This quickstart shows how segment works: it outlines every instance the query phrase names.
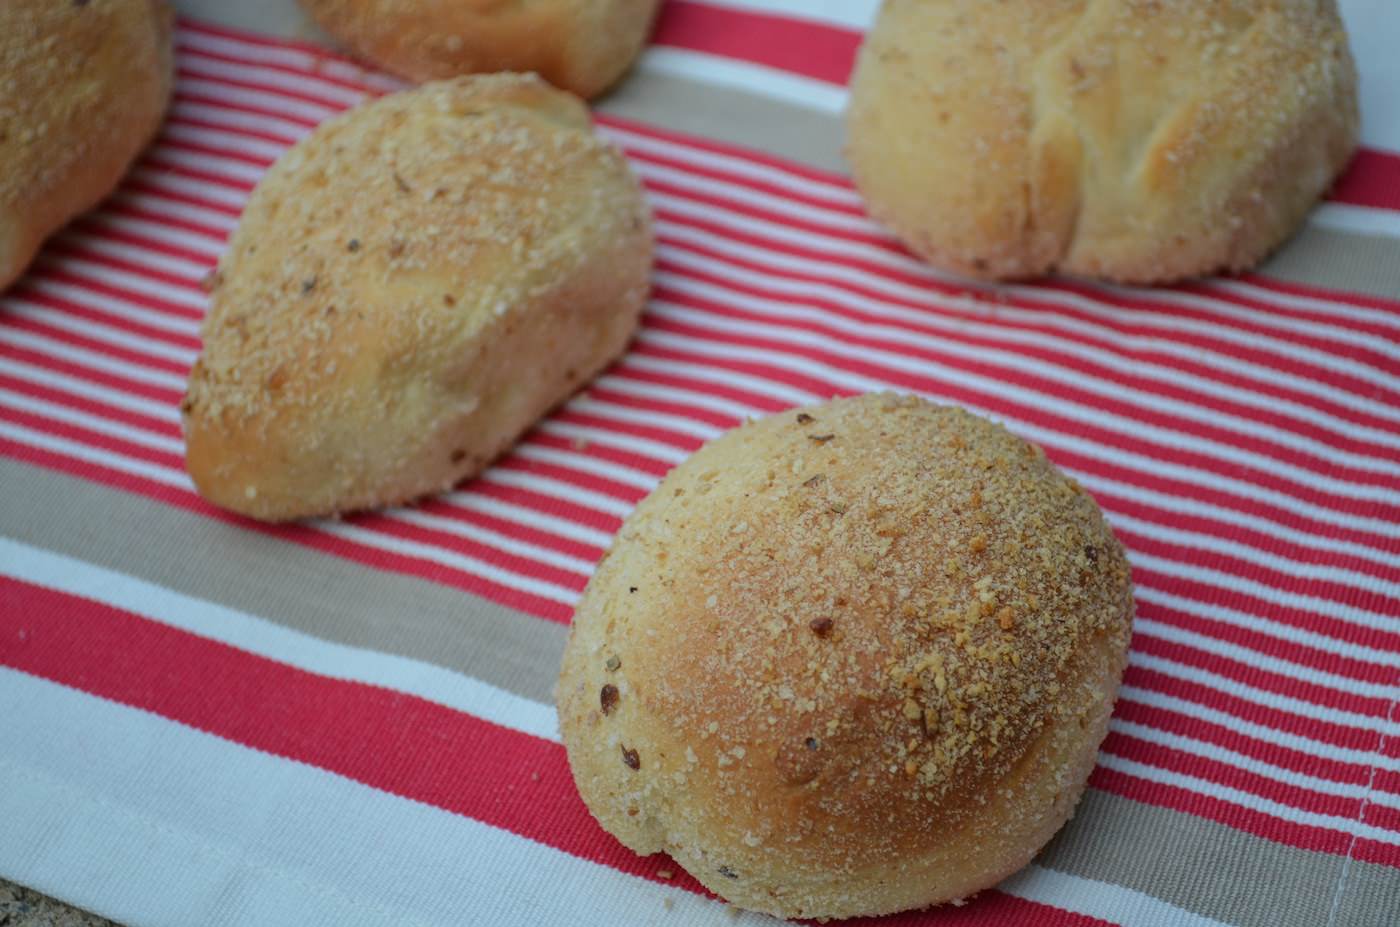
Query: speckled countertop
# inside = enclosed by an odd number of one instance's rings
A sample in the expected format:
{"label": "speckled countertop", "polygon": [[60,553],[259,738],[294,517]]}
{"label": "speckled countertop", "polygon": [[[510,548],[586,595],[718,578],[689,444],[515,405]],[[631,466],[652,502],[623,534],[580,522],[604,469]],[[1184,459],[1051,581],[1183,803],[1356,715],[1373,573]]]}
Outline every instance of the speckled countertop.
{"label": "speckled countertop", "polygon": [[4,880],[0,879],[0,927],[115,927],[112,922],[56,901],[34,891]]}

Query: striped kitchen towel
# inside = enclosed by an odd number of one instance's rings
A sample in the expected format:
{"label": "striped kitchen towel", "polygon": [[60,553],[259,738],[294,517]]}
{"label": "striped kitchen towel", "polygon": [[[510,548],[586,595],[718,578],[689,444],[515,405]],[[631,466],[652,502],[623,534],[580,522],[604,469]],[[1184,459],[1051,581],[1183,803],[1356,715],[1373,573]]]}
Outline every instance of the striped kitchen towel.
{"label": "striped kitchen towel", "polygon": [[843,87],[871,0],[671,0],[639,69],[600,109],[601,129],[626,151],[648,188],[660,237],[654,296],[630,352],[481,477],[417,507],[275,529],[227,516],[199,500],[183,471],[178,406],[207,300],[200,287],[265,166],[321,120],[397,83],[309,45],[182,21],[175,102],[163,133],[113,199],[57,238],[0,307],[0,874],[132,925],[729,924],[729,914],[670,861],[633,857],[597,827],[574,794],[549,696],[572,606],[623,516],[678,460],[741,419],[838,394],[893,387],[981,411],[1035,442],[1095,495],[1131,554],[1140,609],[1126,682],[1099,764],[1077,817],[1030,868],[963,907],[879,919],[881,925],[1400,925],[1400,106],[1400,23],[1389,0],[1344,2],[1363,73],[1366,148],[1296,240],[1258,273],[1149,290],[1058,279],[1024,285],[973,285],[924,267],[869,221],[839,164]]}

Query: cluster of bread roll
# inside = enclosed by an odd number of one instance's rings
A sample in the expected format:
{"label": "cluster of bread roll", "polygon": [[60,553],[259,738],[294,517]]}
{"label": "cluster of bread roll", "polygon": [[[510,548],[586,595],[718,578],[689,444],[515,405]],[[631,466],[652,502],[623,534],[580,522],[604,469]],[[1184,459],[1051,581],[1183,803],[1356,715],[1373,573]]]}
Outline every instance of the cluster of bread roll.
{"label": "cluster of bread roll", "polygon": [[[579,605],[557,688],[560,725],[579,791],[601,825],[638,853],[668,852],[724,899],[776,915],[825,918],[888,912],[964,898],[1023,866],[1070,816],[1096,757],[1125,663],[1134,605],[1125,554],[1093,501],[1034,447],[978,417],[910,398],[874,394],[784,413],[724,434],[673,471],[624,524]],[[644,195],[621,152],[595,135],[584,103],[616,82],[642,48],[659,0],[301,0],[322,27],[374,64],[427,84],[357,106],[289,149],[259,182],[210,284],[211,306],[182,409],[189,471],[201,494],[226,509],[271,522],[410,503],[475,474],[625,349],[648,294],[653,239]],[[1356,71],[1332,0],[887,0],[863,46],[851,89],[847,151],[871,212],[928,261],[959,273],[1003,279],[1059,272],[1152,283],[1253,265],[1286,238],[1346,163],[1357,141]],[[45,237],[108,193],[157,128],[171,88],[170,14],[162,0],[11,1],[0,7],[5,129],[0,135],[0,287],[17,278]]]}

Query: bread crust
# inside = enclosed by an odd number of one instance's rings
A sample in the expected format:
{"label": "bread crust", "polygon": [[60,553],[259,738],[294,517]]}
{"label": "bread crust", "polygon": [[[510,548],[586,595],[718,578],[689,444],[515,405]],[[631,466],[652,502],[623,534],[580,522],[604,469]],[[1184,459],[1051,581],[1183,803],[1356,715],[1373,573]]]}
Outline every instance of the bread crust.
{"label": "bread crust", "polygon": [[672,472],[626,521],[579,603],[562,664],[557,696],[561,730],[579,792],[602,826],[637,853],[668,852],[706,886],[737,905],[785,917],[836,917],[887,913],[966,897],[1022,867],[1069,817],[1094,763],[1126,660],[1133,608],[1129,564],[1094,502],[1031,445],[962,410],[886,394],[839,400],[744,425],[708,444]]}
{"label": "bread crust", "polygon": [[1132,283],[1155,283],[1254,266],[1287,239],[1348,163],[1360,132],[1355,67],[1334,0],[1018,0],[994,4],[968,0],[889,0],[859,53],[848,115],[847,155],[872,214],[926,261],[959,273],[986,278],[1026,278],[1057,271]]}
{"label": "bread crust", "polygon": [[8,0],[0,5],[0,165],[0,290],[21,276],[45,239],[108,195],[158,129],[170,95],[172,80],[171,30],[174,14],[162,0],[91,0],[81,4],[34,0]]}
{"label": "bread crust", "polygon": [[213,279],[211,306],[183,408],[189,471],[200,493],[220,506],[260,519],[278,521],[392,505],[445,489],[479,471],[540,417],[619,355],[636,326],[647,293],[651,258],[650,220],[639,185],[619,151],[593,134],[587,111],[578,100],[530,75],[490,75],[434,83],[362,105],[322,125],[283,155],[259,183]]}
{"label": "bread crust", "polygon": [[555,85],[589,99],[603,92],[622,76],[640,51],[650,31],[660,0],[300,0],[304,8],[324,29],[360,55],[383,68],[420,82],[465,74],[501,71],[535,71]]}

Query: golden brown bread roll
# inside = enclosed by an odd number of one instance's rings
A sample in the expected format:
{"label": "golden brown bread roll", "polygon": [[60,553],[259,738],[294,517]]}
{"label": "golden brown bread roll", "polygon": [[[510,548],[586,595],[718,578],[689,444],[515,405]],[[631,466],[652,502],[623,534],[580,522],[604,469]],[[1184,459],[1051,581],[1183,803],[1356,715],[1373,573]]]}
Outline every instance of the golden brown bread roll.
{"label": "golden brown bread roll", "polygon": [[160,125],[172,83],[171,11],[162,0],[90,0],[81,3],[52,0],[5,0],[0,5],[0,179],[0,290],[19,277],[47,237],[109,194]]}
{"label": "golden brown bread roll", "polygon": [[706,445],[667,477],[624,524],[577,607],[557,690],[560,727],[579,791],[602,826],[639,854],[667,851],[707,887],[737,905],[786,917],[823,918],[892,912],[966,897],[1021,868],[1070,816],[1094,762],[1123,671],[1133,611],[1129,565],[1093,500],[1054,467],[1039,449],[962,410],[886,394],[839,400],[744,425]]}
{"label": "golden brown bread roll", "polygon": [[1347,163],[1358,138],[1357,76],[1334,0],[1005,0],[887,0],[858,57],[848,116],[847,154],[871,213],[925,260],[951,270],[980,277],[1017,278],[1058,271],[1130,282],[1157,282],[1253,266],[1289,236]]}
{"label": "golden brown bread roll", "polygon": [[635,60],[648,35],[660,0],[430,0],[300,0],[304,8],[325,30],[374,64],[417,81],[445,78],[473,72],[534,71],[555,85],[589,99],[614,84]]}
{"label": "golden brown bread roll", "polygon": [[650,222],[639,186],[619,151],[593,134],[587,111],[576,98],[527,75],[492,75],[435,83],[370,102],[324,124],[282,156],[257,186],[213,280],[212,302],[183,408],[189,471],[201,494],[217,504],[262,520],[285,520],[397,503],[447,488],[481,469],[543,414],[619,354],[636,326],[646,293],[651,259]]}

